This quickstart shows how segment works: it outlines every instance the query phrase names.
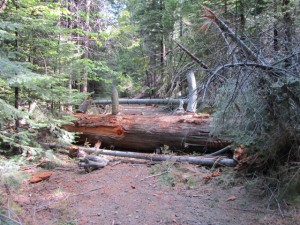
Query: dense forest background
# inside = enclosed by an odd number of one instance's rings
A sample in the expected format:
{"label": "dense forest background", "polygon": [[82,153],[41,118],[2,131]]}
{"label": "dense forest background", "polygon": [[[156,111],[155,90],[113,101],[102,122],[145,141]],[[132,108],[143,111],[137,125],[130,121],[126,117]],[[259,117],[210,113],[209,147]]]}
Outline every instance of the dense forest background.
{"label": "dense forest background", "polygon": [[[48,129],[58,142],[72,141],[73,136],[59,128],[61,125],[69,122],[72,118],[69,112],[90,95],[94,98],[107,98],[110,94],[112,86],[117,86],[121,97],[139,97],[184,98],[188,96],[186,74],[191,71],[196,73],[199,111],[209,112],[214,114],[214,130],[212,135],[223,135],[238,145],[244,145],[251,154],[257,153],[261,156],[263,168],[276,170],[287,163],[299,162],[300,76],[299,58],[300,48],[300,2],[296,0],[224,0],[220,1],[188,0],[81,0],[60,0],[56,1],[26,0],[2,0],[0,6],[0,134],[1,146],[0,153],[18,155],[19,159],[31,159],[45,153],[38,141],[44,128]],[[299,164],[291,170],[276,175],[276,180],[282,178],[291,179],[285,174],[292,171],[292,178],[299,177]]]}

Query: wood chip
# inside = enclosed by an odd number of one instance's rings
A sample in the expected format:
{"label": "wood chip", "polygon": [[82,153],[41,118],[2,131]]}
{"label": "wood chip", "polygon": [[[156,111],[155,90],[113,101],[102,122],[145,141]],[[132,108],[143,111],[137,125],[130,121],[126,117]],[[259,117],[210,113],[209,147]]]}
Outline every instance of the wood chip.
{"label": "wood chip", "polygon": [[226,201],[232,201],[236,200],[236,197],[235,196],[231,196],[227,198]]}
{"label": "wood chip", "polygon": [[44,172],[33,175],[33,177],[28,181],[31,183],[37,183],[42,181],[45,180],[49,179],[52,174],[52,172],[47,171],[49,172]]}

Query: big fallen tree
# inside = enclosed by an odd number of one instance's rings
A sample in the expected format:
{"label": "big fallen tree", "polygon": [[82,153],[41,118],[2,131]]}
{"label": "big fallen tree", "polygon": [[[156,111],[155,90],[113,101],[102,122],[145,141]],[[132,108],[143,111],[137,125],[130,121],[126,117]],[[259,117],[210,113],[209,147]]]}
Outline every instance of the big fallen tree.
{"label": "big fallen tree", "polygon": [[97,115],[76,114],[76,120],[71,124],[63,127],[70,132],[80,132],[78,140],[80,143],[87,142],[93,144],[99,141],[102,143],[101,147],[112,149],[129,149],[137,151],[153,152],[166,146],[173,150],[192,151],[203,151],[222,148],[230,144],[226,141],[209,136],[211,128],[210,124],[211,118],[206,115],[180,115],[182,116],[174,115],[161,116],[149,115],[105,115],[101,114]]}

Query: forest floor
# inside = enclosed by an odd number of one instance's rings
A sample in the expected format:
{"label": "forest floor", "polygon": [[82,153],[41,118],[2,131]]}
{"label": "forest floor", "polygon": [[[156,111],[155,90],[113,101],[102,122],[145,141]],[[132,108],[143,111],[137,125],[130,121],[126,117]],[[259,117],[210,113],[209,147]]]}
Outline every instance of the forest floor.
{"label": "forest floor", "polygon": [[[24,181],[19,189],[10,190],[10,197],[5,190],[1,190],[2,204],[17,214],[24,225],[113,225],[122,224],[126,225],[157,224],[192,225],[226,225],[287,224],[299,224],[300,216],[295,208],[289,210],[284,218],[280,216],[278,210],[266,210],[266,200],[259,195],[259,188],[255,187],[256,193],[247,191],[247,186],[239,182],[240,178],[234,178],[231,168],[223,169],[217,177],[212,177],[211,171],[204,167],[186,164],[171,164],[166,163],[153,165],[146,164],[141,161],[136,161],[111,165],[99,170],[88,173],[76,166],[74,161],[70,161],[68,166],[52,170],[52,175],[49,180],[34,184]],[[33,168],[25,172],[33,174],[44,169],[38,168]],[[162,170],[166,167],[170,170]],[[169,171],[164,173],[159,171]]]}
{"label": "forest floor", "polygon": [[[258,183],[247,180],[237,175],[233,168],[219,168],[215,170],[200,166],[183,163],[179,164],[169,161],[158,164],[151,164],[147,161],[133,159],[119,161],[115,161],[102,169],[87,173],[82,169],[78,168],[77,161],[69,158],[65,155],[59,155],[61,164],[57,167],[51,170],[52,174],[50,178],[39,183],[31,184],[28,179],[24,180],[18,188],[8,187],[0,189],[0,207],[2,216],[9,213],[15,220],[22,221],[21,225],[145,225],[225,225],[249,225],[266,224],[279,225],[300,224],[299,208],[293,206],[283,209],[285,217],[281,216],[278,209],[267,209],[268,201]],[[39,167],[31,166],[22,171],[28,175],[32,175],[45,170]],[[130,113],[142,113],[150,109],[141,107],[140,112],[134,112],[129,109]]]}

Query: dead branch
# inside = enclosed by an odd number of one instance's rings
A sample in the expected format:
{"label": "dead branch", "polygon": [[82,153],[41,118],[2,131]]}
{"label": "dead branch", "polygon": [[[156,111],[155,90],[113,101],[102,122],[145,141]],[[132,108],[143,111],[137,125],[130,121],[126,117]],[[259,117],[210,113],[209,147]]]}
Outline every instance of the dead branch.
{"label": "dead branch", "polygon": [[[279,68],[267,64],[265,59],[259,56],[259,54],[252,51],[250,47],[246,45],[239,35],[238,35],[221,19],[209,8],[202,5],[203,10],[204,9],[205,13],[203,17],[216,24],[221,31],[227,34],[231,37],[234,42],[243,49],[247,56],[253,61],[258,64],[252,63],[244,63],[230,64],[223,66],[219,67],[209,78],[204,88],[204,93],[202,98],[202,102],[205,98],[207,89],[211,81],[214,77],[221,69],[238,66],[249,66],[256,67],[263,70],[271,76],[272,80],[275,80],[275,77],[281,76],[285,76],[285,71]],[[280,89],[289,96],[289,98],[300,108],[300,100],[297,95],[292,92],[289,87],[284,86]],[[288,56],[293,57],[294,55]]]}
{"label": "dead branch", "polygon": [[148,176],[140,180],[142,181],[149,178],[160,176],[169,172],[169,170],[162,172],[161,173]]}
{"label": "dead branch", "polygon": [[73,197],[81,195],[84,195],[90,193],[90,192],[98,190],[104,188],[102,187],[97,187],[99,188],[95,188],[87,191],[83,193],[76,194],[72,194],[71,196],[68,197]]}
{"label": "dead branch", "polygon": [[258,63],[264,64],[264,60],[259,59],[258,54],[251,50],[237,34],[222,20],[210,9],[207,7],[202,5],[202,7],[205,11],[205,15],[204,13],[203,17],[213,22],[225,33],[230,37],[243,49],[250,59],[256,62],[260,62]]}
{"label": "dead branch", "polygon": [[107,155],[123,157],[135,158],[140,159],[145,159],[153,161],[161,161],[174,160],[178,162],[187,162],[201,165],[206,166],[211,166],[215,165],[222,166],[235,166],[236,164],[235,160],[227,158],[224,158],[220,159],[217,157],[194,157],[180,156],[160,155],[148,154],[132,152],[128,152],[116,151],[106,150],[102,149],[96,150],[94,148],[90,148],[78,147],[79,150],[81,150],[92,153]]}
{"label": "dead branch", "polygon": [[229,146],[225,146],[227,147],[221,149],[217,151],[207,155],[208,156],[216,156],[224,153],[225,152],[226,152],[232,149],[232,147],[230,144]]}
{"label": "dead branch", "polygon": [[206,69],[206,70],[210,68],[201,60],[192,53],[186,48],[182,45],[176,41],[174,40],[175,43],[188,55],[196,62],[204,69]]}
{"label": "dead branch", "polygon": [[1,219],[1,216],[5,221],[3,222],[8,221],[10,221],[16,223],[14,224],[22,225],[22,223],[15,220],[5,215],[1,214],[0,215],[0,222],[4,220]]}

